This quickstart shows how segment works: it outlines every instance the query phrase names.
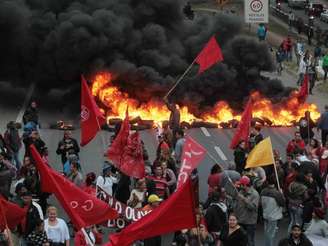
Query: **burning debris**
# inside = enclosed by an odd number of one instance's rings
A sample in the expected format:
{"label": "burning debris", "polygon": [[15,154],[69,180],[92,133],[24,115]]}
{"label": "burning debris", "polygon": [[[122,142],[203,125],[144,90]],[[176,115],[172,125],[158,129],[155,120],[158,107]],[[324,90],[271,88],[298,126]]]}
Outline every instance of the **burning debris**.
{"label": "burning debris", "polygon": [[[96,75],[92,85],[92,93],[100,103],[108,119],[110,124],[114,125],[120,122],[124,117],[127,106],[132,118],[130,122],[137,129],[150,128],[156,124],[166,121],[169,118],[170,112],[166,107],[164,103],[158,100],[151,100],[147,103],[140,103],[138,100],[130,98],[128,94],[123,92],[117,87],[113,85],[113,76],[109,73],[101,73]],[[253,121],[258,124],[269,126],[292,126],[304,115],[306,111],[310,111],[312,119],[316,120],[321,116],[315,104],[303,104],[299,103],[296,92],[292,92],[289,97],[278,103],[274,104],[268,99],[264,97],[258,92],[253,92],[251,96],[253,100]],[[188,105],[180,105],[180,110],[182,126],[186,128],[202,127],[215,128],[227,128],[236,127],[240,118],[240,114],[232,109],[226,101],[218,101],[211,110],[205,111],[199,114],[194,114],[189,110]]]}

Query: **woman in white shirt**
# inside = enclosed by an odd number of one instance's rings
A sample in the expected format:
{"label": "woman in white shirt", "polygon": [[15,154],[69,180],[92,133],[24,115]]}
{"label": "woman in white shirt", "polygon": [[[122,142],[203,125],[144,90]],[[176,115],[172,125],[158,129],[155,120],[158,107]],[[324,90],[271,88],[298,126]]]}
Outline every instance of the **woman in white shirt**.
{"label": "woman in white shirt", "polygon": [[69,231],[66,223],[63,219],[57,218],[57,211],[56,207],[51,206],[47,209],[47,213],[48,217],[44,222],[45,230],[48,238],[50,242],[60,245],[65,246],[69,246],[69,242],[70,238]]}
{"label": "woman in white shirt", "polygon": [[[111,171],[111,166],[107,165],[106,164],[103,168],[103,175],[97,177],[96,186],[99,187],[112,197],[113,195],[113,184],[119,183],[118,182],[118,178],[114,176],[114,175]],[[98,192],[97,193],[98,195]]]}

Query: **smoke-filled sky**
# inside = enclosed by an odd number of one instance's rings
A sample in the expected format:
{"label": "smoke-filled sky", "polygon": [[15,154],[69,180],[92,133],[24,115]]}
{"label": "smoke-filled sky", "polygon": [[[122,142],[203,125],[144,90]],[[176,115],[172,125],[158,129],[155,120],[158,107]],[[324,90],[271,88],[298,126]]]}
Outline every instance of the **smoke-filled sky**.
{"label": "smoke-filled sky", "polygon": [[153,97],[162,97],[178,76],[182,74],[211,36],[215,34],[219,43],[223,49],[225,60],[200,76],[196,76],[197,66],[193,69],[188,78],[177,89],[171,97],[179,102],[192,104],[194,109],[210,106],[219,100],[227,100],[237,107],[250,91],[256,89],[270,97],[279,97],[288,93],[279,81],[271,81],[258,75],[261,70],[273,70],[273,65],[267,46],[251,39],[240,36],[241,24],[239,17],[221,14],[213,15],[197,14],[193,21],[186,19],[181,10],[187,1],[181,0],[82,0],[78,1],[60,0],[0,0],[0,29],[1,33],[0,48],[0,80],[10,81],[13,86],[26,86],[33,81],[38,84],[38,88],[44,92],[56,90],[79,96],[80,74],[84,73],[88,79],[98,71],[112,71],[115,77],[115,83],[124,91],[143,102]]}

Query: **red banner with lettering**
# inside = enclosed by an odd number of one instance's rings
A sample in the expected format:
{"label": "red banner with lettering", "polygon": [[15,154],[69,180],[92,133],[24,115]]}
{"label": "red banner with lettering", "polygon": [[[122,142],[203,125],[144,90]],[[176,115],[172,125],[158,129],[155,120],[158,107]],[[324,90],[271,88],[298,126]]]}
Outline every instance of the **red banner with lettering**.
{"label": "red banner with lettering", "polygon": [[111,227],[115,227],[121,229],[122,229],[131,223],[137,221],[144,216],[151,212],[152,211],[144,211],[140,209],[137,209],[130,207],[123,203],[117,200],[111,196],[98,186],[97,187],[97,197],[105,202],[112,208],[116,210],[119,215],[119,217],[113,220],[108,220],[107,224],[104,226]]}
{"label": "red banner with lettering", "polygon": [[182,159],[182,163],[180,171],[178,178],[177,187],[179,187],[184,183],[185,183],[188,177],[191,173],[199,164],[204,158],[206,153],[207,152],[205,148],[189,136],[187,136],[183,147],[183,151],[181,161]]}

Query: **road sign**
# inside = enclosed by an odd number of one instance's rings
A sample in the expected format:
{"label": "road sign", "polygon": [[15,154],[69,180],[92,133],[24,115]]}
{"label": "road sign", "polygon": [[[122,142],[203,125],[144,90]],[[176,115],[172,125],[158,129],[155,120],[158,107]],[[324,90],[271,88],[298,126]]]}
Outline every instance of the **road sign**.
{"label": "road sign", "polygon": [[268,23],[269,9],[269,1],[267,0],[245,0],[245,12],[245,22],[248,23]]}

